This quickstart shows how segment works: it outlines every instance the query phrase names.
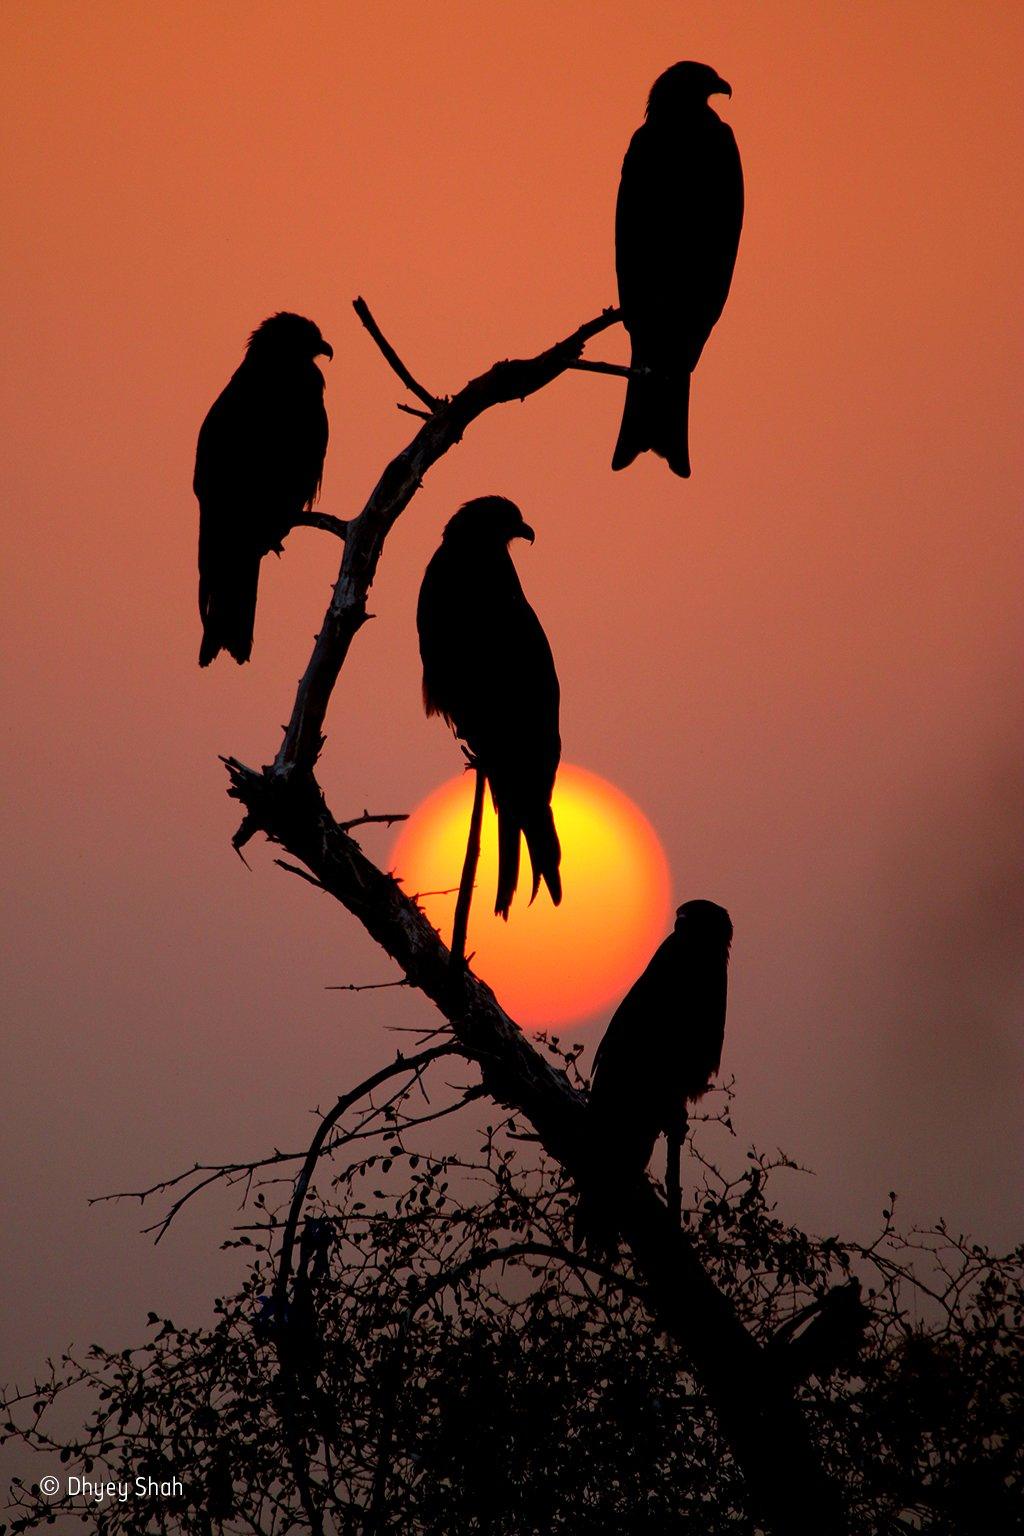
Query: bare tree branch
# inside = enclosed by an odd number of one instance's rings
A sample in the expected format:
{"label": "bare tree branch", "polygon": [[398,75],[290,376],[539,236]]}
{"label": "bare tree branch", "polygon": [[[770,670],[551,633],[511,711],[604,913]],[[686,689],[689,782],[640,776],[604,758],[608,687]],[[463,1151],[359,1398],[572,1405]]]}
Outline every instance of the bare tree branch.
{"label": "bare tree branch", "polygon": [[[461,967],[453,974],[449,952],[423,913],[392,878],[377,868],[332,816],[313,775],[330,698],[354,636],[366,619],[366,598],[388,533],[432,466],[485,410],[539,391],[578,361],[585,342],[621,318],[610,308],[534,358],[497,363],[442,403],[416,389],[434,411],[407,447],[389,463],[360,515],[350,523],[340,573],[276,760],[260,773],[227,758],[231,793],[246,810],[233,844],[239,849],[258,831],[282,846],[342,903],[451,1023],[454,1047],[480,1067],[484,1088],[496,1101],[526,1115],[547,1151],[558,1159],[581,1188],[594,1192],[632,1253],[647,1305],[658,1323],[682,1348],[713,1405],[748,1482],[752,1505],[777,1536],[840,1536],[846,1526],[837,1492],[821,1466],[789,1384],[743,1325],[733,1305],[713,1284],[691,1243],[645,1176],[617,1177],[599,1168],[589,1135],[585,1099],[532,1047],[483,981]],[[278,1284],[286,1283],[295,1230],[292,1225]]]}
{"label": "bare tree branch", "polygon": [[[325,986],[324,990],[335,990],[357,992],[406,987],[410,984],[407,978],[403,978],[383,983],[359,984],[350,983],[346,984],[329,984]],[[276,860],[277,864],[283,861]]]}
{"label": "bare tree branch", "polygon": [[430,1048],[410,1057],[404,1057],[399,1053],[395,1061],[368,1078],[356,1088],[340,1096],[331,1111],[324,1116],[312,1140],[302,1170],[297,1178],[282,1241],[274,1290],[275,1298],[282,1308],[286,1299],[288,1282],[291,1274],[295,1238],[303,1204],[317,1163],[333,1128],[348,1108],[385,1081],[404,1073],[419,1075],[432,1061],[457,1052],[453,1043]]}
{"label": "bare tree branch", "polygon": [[[437,411],[441,401],[420,385],[382,333],[363,297],[357,297],[353,302],[353,307],[357,315],[379,348],[388,364],[410,391],[428,407],[431,415]],[[412,414],[422,414],[409,407],[403,407]]]}
{"label": "bare tree branch", "polygon": [[293,518],[291,527],[309,527],[332,533],[343,541],[347,538],[349,523],[345,521],[326,513],[311,511],[304,511]]}
{"label": "bare tree branch", "polygon": [[580,359],[568,365],[571,370],[592,372],[630,379],[642,378],[647,376],[649,370],[595,360]]}
{"label": "bare tree branch", "polygon": [[409,813],[380,813],[370,814],[365,808],[363,813],[359,816],[339,824],[344,831],[348,832],[361,825],[374,824],[383,824],[389,826],[409,819]]}
{"label": "bare tree branch", "polygon": [[839,1536],[845,1524],[835,1491],[820,1465],[790,1387],[706,1273],[689,1238],[679,1228],[645,1176],[611,1181],[595,1167],[584,1097],[533,1048],[484,983],[469,970],[453,976],[450,953],[421,910],[405,896],[396,880],[376,867],[334,821],[313,778],[288,779],[270,769],[260,773],[228,759],[232,795],[245,805],[248,836],[260,830],[306,864],[325,888],[347,907],[450,1022],[459,1050],[480,1066],[484,1088],[496,1101],[526,1115],[545,1146],[581,1186],[595,1189],[609,1218],[628,1242],[652,1315],[685,1352],[714,1407],[748,1480],[752,1499],[774,1531],[787,1536],[819,1536],[824,1530]]}
{"label": "bare tree branch", "polygon": [[304,880],[309,884],[319,889],[324,889],[317,880],[306,871],[284,859],[277,858],[273,861],[277,866],[290,873]]}

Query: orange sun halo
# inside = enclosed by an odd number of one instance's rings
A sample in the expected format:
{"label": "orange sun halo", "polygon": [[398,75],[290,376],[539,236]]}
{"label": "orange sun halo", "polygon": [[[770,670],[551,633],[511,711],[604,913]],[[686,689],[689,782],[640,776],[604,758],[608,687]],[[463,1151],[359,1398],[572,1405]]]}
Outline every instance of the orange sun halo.
{"label": "orange sun halo", "polygon": [[[513,1018],[525,1027],[544,1030],[611,1009],[640,972],[667,930],[670,907],[670,878],[665,855],[648,820],[622,792],[598,776],[570,763],[560,767],[552,804],[562,848],[563,901],[556,910],[543,885],[531,906],[529,863],[524,844],[520,883],[507,924],[493,915],[497,867],[496,819],[488,797],[467,947],[473,970],[490,984]],[[405,823],[394,848],[392,866],[407,893],[417,896],[429,918],[449,943],[458,883],[462,867],[473,795],[473,775],[467,772],[434,791]]]}

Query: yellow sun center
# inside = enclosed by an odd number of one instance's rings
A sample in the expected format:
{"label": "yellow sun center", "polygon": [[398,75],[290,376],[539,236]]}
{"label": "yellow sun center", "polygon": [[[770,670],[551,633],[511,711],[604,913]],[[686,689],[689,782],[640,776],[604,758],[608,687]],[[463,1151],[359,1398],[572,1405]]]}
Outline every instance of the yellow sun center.
{"label": "yellow sun center", "polygon": [[[571,763],[560,766],[552,804],[562,850],[563,902],[555,909],[544,886],[530,906],[530,875],[525,843],[519,886],[507,924],[493,914],[497,869],[496,818],[488,800],[485,810],[480,861],[474,893],[467,948],[473,971],[492,986],[505,1009],[524,1027],[540,1029],[595,1015],[614,1006],[645,965],[667,928],[670,908],[669,872],[663,851],[649,822],[626,795],[598,776]],[[445,941],[449,942],[473,799],[473,775],[466,773],[433,792],[402,827],[391,862],[407,893],[416,897]]]}

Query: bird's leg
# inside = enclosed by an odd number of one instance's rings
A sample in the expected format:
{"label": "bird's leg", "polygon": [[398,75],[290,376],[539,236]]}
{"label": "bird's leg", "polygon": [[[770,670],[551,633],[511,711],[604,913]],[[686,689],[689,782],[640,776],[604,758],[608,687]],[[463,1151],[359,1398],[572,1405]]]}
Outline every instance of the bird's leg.
{"label": "bird's leg", "polygon": [[466,849],[455,912],[451,948],[451,965],[453,973],[461,973],[465,965],[465,950],[472,895],[479,860],[485,784],[486,780],[484,770],[476,759],[470,758],[468,766],[474,769],[476,778],[474,798]]}
{"label": "bird's leg", "polygon": [[681,1162],[683,1147],[688,1127],[688,1115],[684,1104],[677,1118],[673,1119],[666,1128],[667,1151],[666,1156],[666,1198],[669,1211],[677,1225],[681,1222],[682,1201],[681,1196]]}

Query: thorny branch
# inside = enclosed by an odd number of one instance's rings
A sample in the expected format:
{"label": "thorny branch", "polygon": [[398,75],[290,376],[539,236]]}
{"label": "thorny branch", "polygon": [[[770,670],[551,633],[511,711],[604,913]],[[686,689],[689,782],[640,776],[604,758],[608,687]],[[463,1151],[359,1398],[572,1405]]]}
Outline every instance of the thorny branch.
{"label": "thorny branch", "polygon": [[367,617],[366,602],[387,535],[431,468],[487,409],[534,393],[577,364],[586,341],[617,322],[621,314],[611,307],[532,359],[499,362],[444,401],[419,386],[359,301],[357,312],[397,375],[430,409],[430,415],[405,449],[388,464],[360,514],[350,521],[339,576],[276,759],[260,773],[227,758],[231,793],[246,810],[233,844],[239,851],[258,831],[280,845],[352,913],[450,1022],[455,1048],[480,1066],[485,1092],[528,1117],[544,1146],[582,1187],[595,1189],[630,1249],[648,1306],[661,1328],[683,1348],[712,1403],[746,1477],[753,1507],[778,1536],[839,1536],[846,1526],[836,1490],[820,1464],[792,1391],[705,1270],[695,1249],[644,1176],[598,1180],[582,1096],[528,1042],[482,981],[466,970],[453,978],[449,952],[424,915],[393,878],[378,869],[331,814],[314,776],[327,709],[352,640]]}

